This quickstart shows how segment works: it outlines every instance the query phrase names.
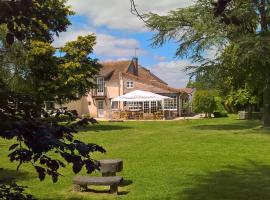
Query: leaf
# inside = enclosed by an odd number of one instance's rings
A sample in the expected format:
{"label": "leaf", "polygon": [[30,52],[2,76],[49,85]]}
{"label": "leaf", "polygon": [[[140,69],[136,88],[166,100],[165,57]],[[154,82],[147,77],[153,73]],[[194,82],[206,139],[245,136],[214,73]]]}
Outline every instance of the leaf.
{"label": "leaf", "polygon": [[7,43],[10,45],[14,43],[14,35],[10,33],[7,33],[6,38]]}
{"label": "leaf", "polygon": [[76,174],[80,172],[84,164],[82,161],[78,161],[80,162],[73,163],[73,167],[72,168],[74,173]]}
{"label": "leaf", "polygon": [[35,168],[39,176],[40,181],[43,181],[45,179],[46,175],[46,170],[44,168],[37,166],[35,166]]}
{"label": "leaf", "polygon": [[11,145],[9,148],[10,151],[16,148],[19,144],[16,143],[16,144]]}

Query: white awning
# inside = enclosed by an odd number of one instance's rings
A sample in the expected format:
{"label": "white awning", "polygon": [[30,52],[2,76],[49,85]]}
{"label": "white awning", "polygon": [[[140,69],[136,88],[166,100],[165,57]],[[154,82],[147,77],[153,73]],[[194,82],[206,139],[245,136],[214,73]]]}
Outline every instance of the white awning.
{"label": "white awning", "polygon": [[150,92],[146,91],[138,90],[134,90],[136,91],[133,91],[124,95],[117,97],[113,99],[112,100],[112,101],[123,102],[136,102],[153,101],[161,101],[167,99],[173,99],[167,96],[164,96]]}

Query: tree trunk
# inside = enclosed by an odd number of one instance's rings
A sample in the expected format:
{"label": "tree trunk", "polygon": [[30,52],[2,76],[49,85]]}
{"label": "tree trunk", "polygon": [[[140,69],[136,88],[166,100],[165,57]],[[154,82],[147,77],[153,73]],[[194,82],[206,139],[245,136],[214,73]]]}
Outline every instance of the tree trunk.
{"label": "tree trunk", "polygon": [[[269,74],[267,74],[266,79],[263,96],[263,113],[264,111],[263,118],[263,123],[264,127],[270,127],[270,83]],[[261,31],[263,35],[264,35],[270,32],[268,31],[267,14],[267,9],[265,0],[260,0],[258,10],[259,8],[260,18]]]}
{"label": "tree trunk", "polygon": [[264,104],[263,110],[264,114],[263,115],[263,123],[264,127],[270,127],[270,83],[269,78],[266,82],[265,89],[264,87],[263,102],[263,106]]}

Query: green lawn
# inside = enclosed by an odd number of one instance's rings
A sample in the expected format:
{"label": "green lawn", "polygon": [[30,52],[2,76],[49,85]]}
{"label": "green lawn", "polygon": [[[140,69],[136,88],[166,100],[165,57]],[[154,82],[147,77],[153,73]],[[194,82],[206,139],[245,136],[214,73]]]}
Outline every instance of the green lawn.
{"label": "green lawn", "polygon": [[136,199],[147,200],[234,200],[263,200],[270,199],[270,131],[263,130],[258,121],[238,121],[235,116],[225,119],[213,119],[181,121],[145,122],[103,123],[96,126],[91,126],[86,130],[79,133],[77,137],[85,142],[95,142],[105,147],[107,151],[106,155],[96,154],[94,158],[121,158],[124,162],[124,170],[121,174],[126,180],[120,189],[121,195],[117,196],[101,193],[78,193],[72,192],[71,180],[74,175],[69,168],[65,169],[58,183],[54,184],[47,178],[43,183],[37,179],[32,167],[24,165],[19,172],[15,171],[16,163],[10,163],[7,158],[9,144],[5,140],[0,140],[0,166],[6,170],[0,172],[0,177],[16,176],[19,184],[29,186],[28,192],[34,194],[37,198],[46,200],[61,199],[75,200],[80,199],[121,199],[132,200]]}

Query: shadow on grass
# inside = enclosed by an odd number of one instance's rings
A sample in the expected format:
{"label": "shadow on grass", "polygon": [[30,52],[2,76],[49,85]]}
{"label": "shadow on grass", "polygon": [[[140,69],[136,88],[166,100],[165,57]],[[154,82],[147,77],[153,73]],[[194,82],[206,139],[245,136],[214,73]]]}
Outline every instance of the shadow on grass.
{"label": "shadow on grass", "polygon": [[122,187],[128,186],[134,183],[133,182],[132,180],[126,180],[124,179],[120,184],[119,186]]}
{"label": "shadow on grass", "polygon": [[257,127],[261,124],[260,123],[259,121],[241,121],[243,122],[239,122],[230,124],[219,124],[207,125],[203,125],[193,126],[192,129],[205,130],[239,130],[252,129]]}
{"label": "shadow on grass", "polygon": [[132,129],[132,127],[130,127],[119,125],[104,125],[100,124],[102,125],[91,125],[87,127],[83,128],[80,129],[81,132],[93,131],[97,132],[102,131],[114,131],[121,130]]}
{"label": "shadow on grass", "polygon": [[263,200],[270,199],[270,166],[260,164],[250,161],[250,165],[244,167],[232,166],[227,167],[220,171],[208,173],[207,175],[201,176],[192,177],[197,184],[191,186],[176,196],[181,196],[181,198],[175,198],[181,200],[200,200],[204,199],[211,200]]}
{"label": "shadow on grass", "polygon": [[34,178],[34,176],[27,172],[14,170],[7,169],[1,168],[0,171],[0,183],[7,184],[8,184],[18,181],[23,180],[30,179]]}

